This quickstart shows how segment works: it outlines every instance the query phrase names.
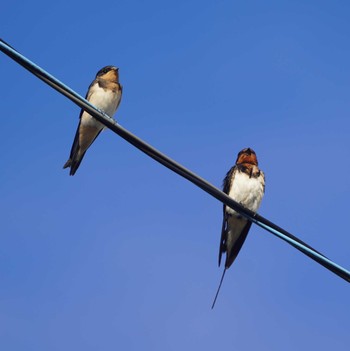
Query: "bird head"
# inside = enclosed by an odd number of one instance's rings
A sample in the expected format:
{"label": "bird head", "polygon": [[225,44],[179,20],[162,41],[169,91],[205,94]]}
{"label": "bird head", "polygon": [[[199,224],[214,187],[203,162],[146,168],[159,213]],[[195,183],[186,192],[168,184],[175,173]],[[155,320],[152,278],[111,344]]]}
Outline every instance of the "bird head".
{"label": "bird head", "polygon": [[258,165],[256,154],[253,149],[249,148],[245,148],[239,152],[237,157],[236,164],[243,164],[247,163],[249,164]]}
{"label": "bird head", "polygon": [[100,78],[106,80],[113,81],[117,81],[118,83],[119,75],[119,68],[118,68],[114,66],[106,66],[101,69],[100,69],[96,75],[96,78]]}

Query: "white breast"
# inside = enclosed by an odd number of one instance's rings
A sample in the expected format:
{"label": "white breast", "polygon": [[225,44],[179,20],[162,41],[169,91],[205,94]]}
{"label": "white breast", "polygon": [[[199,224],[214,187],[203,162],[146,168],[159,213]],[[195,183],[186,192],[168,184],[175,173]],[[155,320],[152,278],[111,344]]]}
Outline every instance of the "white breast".
{"label": "white breast", "polygon": [[[98,108],[104,111],[108,116],[113,117],[114,114],[121,98],[120,92],[116,93],[110,90],[107,91],[95,84],[91,89],[92,89],[89,101]],[[98,128],[105,128],[102,124],[88,114],[88,113],[84,112],[82,116],[82,123],[97,127]]]}
{"label": "white breast", "polygon": [[[264,194],[264,178],[262,172],[258,178],[248,177],[250,176],[243,172],[236,172],[232,184],[231,188],[229,192],[229,196],[233,198],[233,199],[252,211],[256,212],[260,206],[262,198]],[[230,214],[238,214],[230,208],[226,207],[226,211]]]}

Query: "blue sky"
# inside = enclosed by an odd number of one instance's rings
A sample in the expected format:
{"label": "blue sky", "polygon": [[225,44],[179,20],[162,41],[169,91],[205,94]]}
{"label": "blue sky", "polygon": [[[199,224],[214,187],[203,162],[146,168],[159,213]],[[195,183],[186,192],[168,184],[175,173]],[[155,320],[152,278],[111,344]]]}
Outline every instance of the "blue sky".
{"label": "blue sky", "polygon": [[[90,149],[75,176],[71,178],[62,167],[68,157],[78,121],[79,109],[1,53],[2,137],[0,141],[1,172],[0,179],[0,348],[7,351],[86,350],[214,350],[218,349],[247,350],[348,350],[349,328],[349,287],[347,283],[260,228],[253,226],[237,261],[228,271],[215,310],[210,308],[222,270],[216,267],[222,216],[222,204],[153,161],[109,131],[104,132]],[[1,37],[29,58],[84,96],[98,69],[111,64],[120,67],[120,79],[124,87],[122,103],[115,117],[122,125],[217,186],[235,161],[238,151],[249,146],[255,150],[266,176],[266,193],[259,213],[295,234],[340,264],[350,269],[348,216],[350,189],[348,153],[350,148],[349,126],[350,50],[350,5],[345,1],[190,1],[173,2],[155,1],[55,2],[6,2],[1,9]]]}

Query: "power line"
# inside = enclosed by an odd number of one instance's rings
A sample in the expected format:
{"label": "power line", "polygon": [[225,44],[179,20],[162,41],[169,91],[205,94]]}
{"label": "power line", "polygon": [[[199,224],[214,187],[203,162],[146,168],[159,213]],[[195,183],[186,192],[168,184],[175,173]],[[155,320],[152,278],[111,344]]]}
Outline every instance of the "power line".
{"label": "power line", "polygon": [[37,65],[22,55],[0,38],[0,50],[20,65],[50,86],[68,98],[114,132],[143,152],[155,160],[179,175],[188,180],[215,198],[236,211],[244,217],[288,243],[309,257],[348,282],[350,282],[350,272],[344,268],[332,261],[292,234],[265,218],[243,207],[227,195],[204,179],[194,173],[145,142],[124,128],[113,119],[91,104],[81,96]]}

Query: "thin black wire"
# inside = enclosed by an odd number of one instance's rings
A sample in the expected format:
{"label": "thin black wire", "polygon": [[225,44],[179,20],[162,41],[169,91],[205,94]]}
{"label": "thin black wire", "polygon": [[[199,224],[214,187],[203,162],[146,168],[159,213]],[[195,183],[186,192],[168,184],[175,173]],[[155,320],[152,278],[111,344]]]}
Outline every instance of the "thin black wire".
{"label": "thin black wire", "polygon": [[78,94],[22,55],[1,39],[0,40],[0,50],[37,77],[68,98],[110,129],[137,148],[158,162],[185,178],[223,203],[238,212],[244,217],[285,241],[315,261],[345,280],[350,282],[350,272],[330,260],[325,256],[311,247],[306,243],[282,228],[265,218],[243,207],[226,194],[205,180],[151,146],[121,126],[114,120],[91,104]]}

